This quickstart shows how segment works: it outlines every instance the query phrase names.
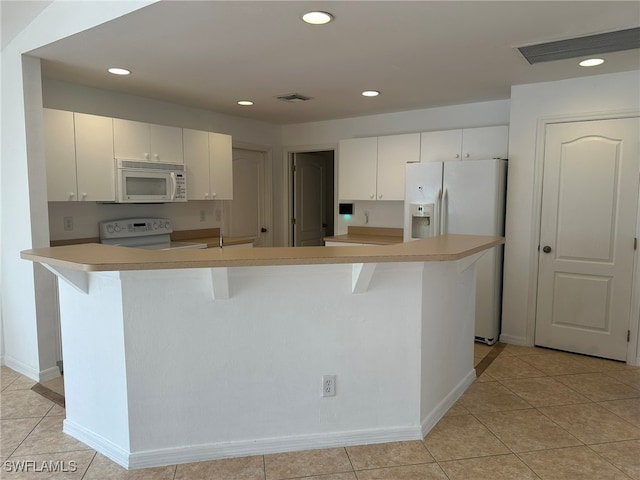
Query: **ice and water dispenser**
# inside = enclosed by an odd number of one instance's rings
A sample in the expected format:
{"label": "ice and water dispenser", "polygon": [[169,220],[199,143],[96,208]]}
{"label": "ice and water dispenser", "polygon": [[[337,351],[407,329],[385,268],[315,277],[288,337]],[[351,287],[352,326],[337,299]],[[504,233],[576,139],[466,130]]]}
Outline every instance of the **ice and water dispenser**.
{"label": "ice and water dispenser", "polygon": [[411,238],[414,239],[432,237],[435,233],[434,210],[434,203],[421,203],[419,204],[411,204],[410,213],[411,211]]}

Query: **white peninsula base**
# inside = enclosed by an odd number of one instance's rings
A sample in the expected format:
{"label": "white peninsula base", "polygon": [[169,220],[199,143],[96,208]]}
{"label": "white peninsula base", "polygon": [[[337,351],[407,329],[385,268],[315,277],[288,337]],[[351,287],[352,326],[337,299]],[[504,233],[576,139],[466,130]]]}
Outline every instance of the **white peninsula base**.
{"label": "white peninsula base", "polygon": [[[126,468],[140,468],[230,457],[339,446],[422,439],[475,379],[473,360],[475,289],[475,262],[486,249],[503,242],[497,237],[445,237],[399,247],[314,247],[299,249],[182,252],[174,254],[179,261],[200,262],[203,267],[146,269],[140,259],[164,259],[159,253],[139,253],[120,247],[89,246],[78,249],[61,247],[23,252],[23,257],[44,264],[58,275],[65,376],[66,418],[63,430]],[[257,261],[280,252],[307,260],[314,254],[323,264],[233,266],[233,262]],[[124,268],[116,272],[111,264],[70,261],[67,257],[80,254],[96,258],[106,255],[116,256]],[[322,397],[322,376],[336,375],[336,396]],[[464,247],[454,260],[442,260],[440,253],[429,254],[430,249],[454,249]],[[342,263],[346,257],[369,259],[363,263]],[[418,254],[433,261],[411,261]],[[380,256],[382,263],[371,262],[371,254]],[[327,255],[340,263],[325,263]],[[388,261],[393,254],[402,260]]]}

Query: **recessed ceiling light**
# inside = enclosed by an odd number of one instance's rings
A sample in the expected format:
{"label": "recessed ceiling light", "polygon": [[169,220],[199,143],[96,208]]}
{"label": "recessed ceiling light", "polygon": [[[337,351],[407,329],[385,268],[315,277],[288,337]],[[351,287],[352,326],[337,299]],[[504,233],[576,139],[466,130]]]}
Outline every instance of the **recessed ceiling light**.
{"label": "recessed ceiling light", "polygon": [[307,23],[314,25],[321,25],[326,24],[332,21],[334,17],[330,13],[319,11],[310,11],[302,16],[302,20]]}
{"label": "recessed ceiling light", "polygon": [[604,63],[604,59],[596,58],[590,58],[592,59],[587,59],[580,62],[579,65],[585,67],[596,66],[600,65]]}
{"label": "recessed ceiling light", "polygon": [[109,67],[108,72],[113,74],[116,75],[129,75],[131,72],[129,70],[122,68],[110,68]]}
{"label": "recessed ceiling light", "polygon": [[245,106],[250,106],[254,104],[254,102],[253,101],[245,100],[241,100],[237,102],[238,105]]}
{"label": "recessed ceiling light", "polygon": [[380,93],[379,91],[371,90],[367,90],[362,92],[362,95],[368,97],[374,97],[379,95]]}

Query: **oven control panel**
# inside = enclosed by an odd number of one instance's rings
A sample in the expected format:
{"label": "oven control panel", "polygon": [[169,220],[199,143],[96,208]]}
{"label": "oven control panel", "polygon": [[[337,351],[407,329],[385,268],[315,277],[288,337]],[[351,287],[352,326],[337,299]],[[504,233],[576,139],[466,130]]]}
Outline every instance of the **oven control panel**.
{"label": "oven control panel", "polygon": [[173,230],[170,220],[162,218],[135,218],[133,219],[127,219],[107,221],[99,223],[99,231],[101,239],[127,238],[136,237],[146,237],[154,235],[163,235],[170,234]]}

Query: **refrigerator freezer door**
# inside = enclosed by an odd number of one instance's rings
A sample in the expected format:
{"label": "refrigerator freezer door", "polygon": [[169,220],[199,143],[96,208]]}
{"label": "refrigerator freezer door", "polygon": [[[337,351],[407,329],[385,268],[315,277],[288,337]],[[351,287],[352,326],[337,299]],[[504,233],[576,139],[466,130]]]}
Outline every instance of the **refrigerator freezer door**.
{"label": "refrigerator freezer door", "polygon": [[505,162],[501,160],[481,160],[464,162],[448,162],[444,165],[443,188],[447,192],[446,211],[442,214],[446,216],[443,222],[446,226],[446,233],[486,235],[503,235],[503,220],[505,175]]}
{"label": "refrigerator freezer door", "polygon": [[[443,187],[448,199],[442,203],[446,211],[443,223],[446,227],[446,233],[489,235],[502,236],[504,229],[504,204],[506,181],[506,162],[502,160],[482,160],[478,161],[447,162],[444,166]],[[475,334],[476,340],[491,344],[497,342],[500,331],[502,276],[502,263],[503,247],[499,246],[486,252],[476,263],[476,315]]]}
{"label": "refrigerator freezer door", "polygon": [[410,163],[406,164],[405,179],[404,228],[404,241],[411,241],[411,226],[412,218],[410,209],[412,203],[423,204],[437,204],[438,200],[438,190],[442,188],[442,178],[443,162],[432,162],[428,163]]}

